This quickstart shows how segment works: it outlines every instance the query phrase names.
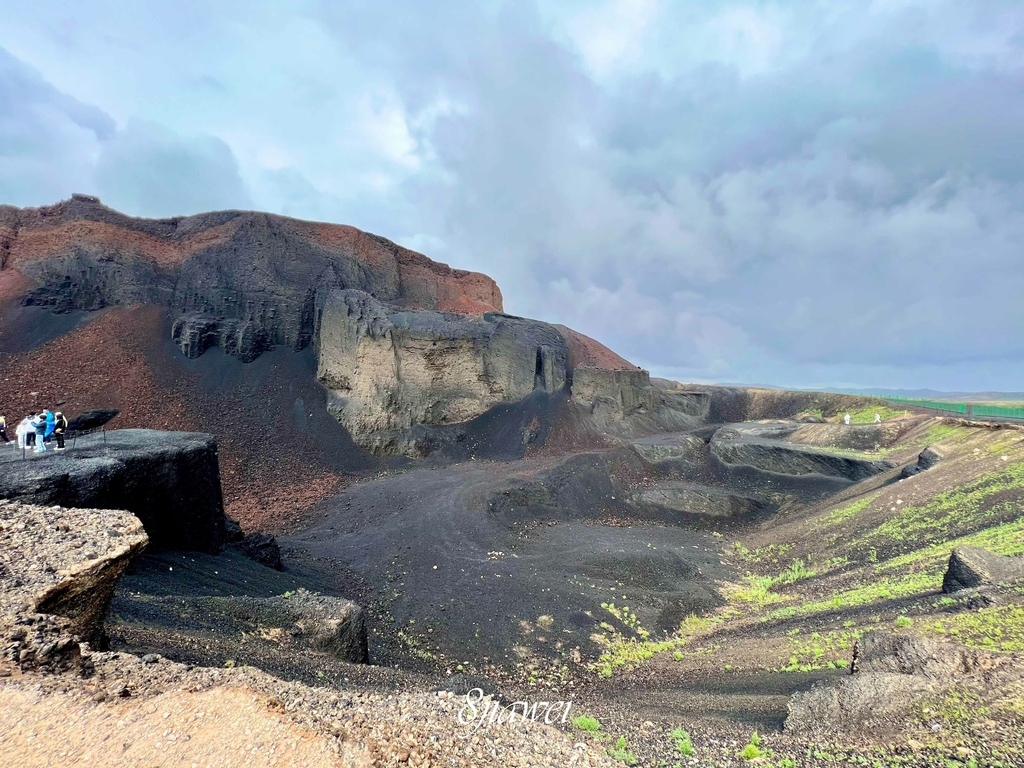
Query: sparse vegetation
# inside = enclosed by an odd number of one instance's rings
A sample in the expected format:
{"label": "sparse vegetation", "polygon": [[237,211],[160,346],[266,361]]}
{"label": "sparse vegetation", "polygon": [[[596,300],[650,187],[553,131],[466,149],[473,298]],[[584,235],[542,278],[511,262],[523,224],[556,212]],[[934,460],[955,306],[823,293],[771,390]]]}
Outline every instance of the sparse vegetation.
{"label": "sparse vegetation", "polygon": [[761,740],[757,731],[754,731],[749,741],[740,752],[740,757],[744,760],[750,761],[764,757],[766,753],[761,748]]}
{"label": "sparse vegetation", "polygon": [[792,639],[793,649],[787,665],[781,670],[787,672],[805,672],[822,669],[841,669],[849,665],[847,658],[856,640],[861,634],[860,630],[851,632],[813,633],[805,640]]}
{"label": "sparse vegetation", "polygon": [[601,727],[600,722],[594,717],[585,715],[581,715],[572,719],[572,723],[577,729],[593,733],[599,731]]}
{"label": "sparse vegetation", "polygon": [[693,755],[695,751],[692,742],[690,735],[687,731],[681,728],[677,728],[669,734],[671,740],[676,749],[682,756],[687,757]]}
{"label": "sparse vegetation", "polygon": [[838,525],[854,517],[869,507],[875,496],[864,497],[842,507],[837,508],[821,519],[819,523],[822,527],[828,527]]}
{"label": "sparse vegetation", "polygon": [[1024,652],[1024,605],[1003,605],[962,613],[938,620],[926,628],[925,632],[953,637],[968,646],[987,650],[1007,652]]}
{"label": "sparse vegetation", "polygon": [[614,746],[610,747],[608,750],[609,755],[614,759],[627,765],[634,765],[638,762],[636,756],[628,748],[626,738],[623,736],[618,738]]}

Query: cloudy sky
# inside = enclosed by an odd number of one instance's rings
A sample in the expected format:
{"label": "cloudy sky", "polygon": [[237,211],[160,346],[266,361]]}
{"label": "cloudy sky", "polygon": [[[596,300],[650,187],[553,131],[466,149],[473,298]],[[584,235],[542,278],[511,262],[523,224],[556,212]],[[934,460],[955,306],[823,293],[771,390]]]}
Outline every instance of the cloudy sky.
{"label": "cloudy sky", "polygon": [[654,373],[674,378],[803,386],[929,387],[959,390],[1024,390],[1024,4],[1017,0],[540,1],[402,0],[185,0],[127,3],[115,0],[0,0],[0,201],[30,207],[87,192],[132,215],[167,216],[220,208],[251,208],[348,224],[379,233],[454,266],[484,271],[499,280],[509,312],[567,324],[595,337]]}

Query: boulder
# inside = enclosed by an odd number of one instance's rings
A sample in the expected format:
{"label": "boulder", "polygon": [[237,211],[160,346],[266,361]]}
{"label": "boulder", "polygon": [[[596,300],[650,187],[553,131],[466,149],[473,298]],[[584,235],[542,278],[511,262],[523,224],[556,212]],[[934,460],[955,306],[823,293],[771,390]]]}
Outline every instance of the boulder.
{"label": "boulder", "polygon": [[1004,663],[1005,658],[940,639],[925,638],[893,633],[869,632],[860,638],[854,646],[852,668],[853,674],[893,674],[910,675],[938,681],[952,680],[987,670]]}
{"label": "boulder", "polygon": [[140,519],[154,548],[218,552],[225,540],[225,520],[216,445],[211,435],[150,430],[117,430],[78,438],[74,450],[31,455],[28,460],[0,451],[0,499],[11,499],[33,504],[83,508],[123,509],[133,513]]}
{"label": "boulder", "polygon": [[[17,632],[20,638],[19,653],[27,648],[27,642],[37,634],[45,638],[40,621],[19,619],[19,613],[52,615],[64,620],[58,623],[60,632],[87,641],[96,641],[103,635],[103,622],[118,580],[130,562],[146,545],[147,537],[138,518],[128,512],[91,509],[72,509],[0,501],[0,623],[9,627],[20,623],[32,629]],[[25,656],[48,657],[50,653],[40,653],[47,645],[42,639],[36,650]]]}
{"label": "boulder", "polygon": [[[363,609],[352,601],[338,597],[327,596],[299,588],[293,595],[266,598],[253,598],[248,600],[264,604],[261,614],[265,623],[287,629],[295,644],[352,663],[366,663],[368,659],[368,645],[366,619]],[[246,598],[234,598],[241,601]]]}
{"label": "boulder", "polygon": [[905,479],[916,475],[933,467],[937,464],[944,458],[944,454],[935,446],[929,446],[919,454],[917,462],[904,467],[901,473],[901,478]]}
{"label": "boulder", "polygon": [[275,538],[271,535],[259,532],[254,532],[245,536],[237,545],[239,550],[249,558],[261,564],[279,571],[285,570],[281,558],[281,550]]}
{"label": "boulder", "polygon": [[95,409],[80,414],[69,420],[68,429],[68,433],[79,433],[99,429],[118,415],[119,411],[115,409]]}
{"label": "boulder", "polygon": [[850,731],[898,726],[921,701],[942,695],[955,685],[983,684],[991,671],[1013,664],[1010,657],[973,650],[948,641],[872,631],[861,637],[855,645],[850,675],[816,683],[810,690],[794,694],[790,699],[785,727],[787,731],[803,732]]}
{"label": "boulder", "polygon": [[952,551],[943,581],[943,592],[949,593],[1007,582],[1013,582],[1024,579],[1024,558],[1001,556],[979,547],[963,546],[956,548]]}

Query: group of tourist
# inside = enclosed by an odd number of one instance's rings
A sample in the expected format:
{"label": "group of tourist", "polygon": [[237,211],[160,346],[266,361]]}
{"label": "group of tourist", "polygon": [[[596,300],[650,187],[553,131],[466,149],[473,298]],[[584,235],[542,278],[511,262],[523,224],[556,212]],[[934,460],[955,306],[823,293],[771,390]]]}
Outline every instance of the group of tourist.
{"label": "group of tourist", "polygon": [[[37,413],[27,415],[15,428],[16,438],[15,448],[20,449],[33,448],[36,453],[47,451],[47,443],[56,440],[56,450],[65,450],[65,437],[68,426],[68,420],[61,411],[53,412],[47,408]],[[0,414],[0,438],[5,443],[10,443],[5,417]]]}

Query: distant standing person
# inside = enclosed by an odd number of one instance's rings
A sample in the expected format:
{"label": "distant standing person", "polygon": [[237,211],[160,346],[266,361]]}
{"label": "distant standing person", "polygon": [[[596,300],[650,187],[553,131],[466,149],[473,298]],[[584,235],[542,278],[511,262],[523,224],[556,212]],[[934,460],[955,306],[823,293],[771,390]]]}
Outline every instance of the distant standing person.
{"label": "distant standing person", "polygon": [[17,446],[22,449],[28,447],[29,443],[28,438],[30,433],[34,434],[30,416],[27,416],[19,422],[16,428]]}
{"label": "distant standing person", "polygon": [[47,421],[45,412],[41,412],[33,418],[31,423],[34,430],[35,438],[35,452],[40,453],[46,451],[45,440]]}
{"label": "distant standing person", "polygon": [[847,412],[844,417],[844,423],[848,426],[851,422],[851,415]]}
{"label": "distant standing person", "polygon": [[48,443],[55,427],[55,414],[49,409],[45,409],[43,413],[45,417],[46,422],[44,438]]}
{"label": "distant standing person", "polygon": [[55,412],[54,417],[55,421],[53,433],[55,435],[57,443],[56,450],[65,450],[65,434],[68,427],[68,421],[62,412]]}
{"label": "distant standing person", "polygon": [[5,443],[11,442],[9,438],[6,431],[6,421],[4,416],[0,414],[0,438]]}
{"label": "distant standing person", "polygon": [[881,423],[882,420],[880,414],[876,413],[874,418],[874,422],[877,423]]}

